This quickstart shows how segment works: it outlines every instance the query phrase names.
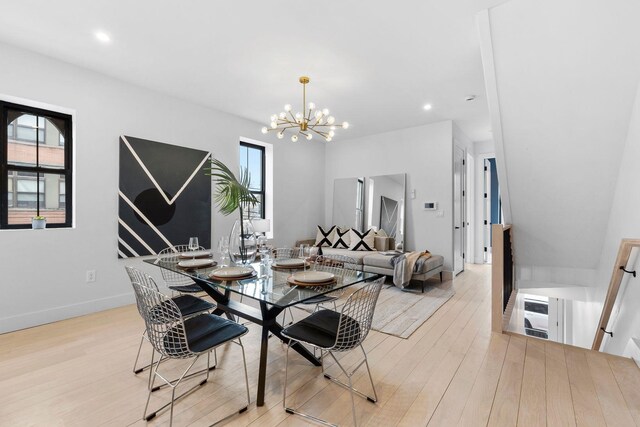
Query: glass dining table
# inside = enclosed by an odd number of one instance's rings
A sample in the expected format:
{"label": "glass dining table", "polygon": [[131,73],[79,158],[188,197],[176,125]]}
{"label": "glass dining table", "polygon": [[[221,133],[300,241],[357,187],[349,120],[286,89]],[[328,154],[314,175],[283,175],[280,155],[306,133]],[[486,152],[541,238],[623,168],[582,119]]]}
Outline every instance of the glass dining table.
{"label": "glass dining table", "polygon": [[[281,333],[284,328],[277,321],[277,316],[287,308],[317,297],[366,281],[377,279],[379,274],[360,271],[353,271],[343,277],[337,276],[334,284],[319,286],[302,286],[288,283],[288,279],[297,269],[284,269],[268,268],[257,262],[251,265],[257,274],[246,279],[232,280],[222,280],[210,277],[219,267],[215,266],[195,269],[182,269],[173,256],[173,260],[159,258],[145,259],[146,263],[187,276],[202,288],[217,304],[214,314],[225,315],[232,320],[236,316],[261,326],[261,342],[256,406],[264,406],[264,400],[269,336],[271,334],[284,342],[288,342]],[[297,343],[290,347],[316,366],[321,366],[321,360],[301,344]],[[234,293],[242,298],[231,299]]]}

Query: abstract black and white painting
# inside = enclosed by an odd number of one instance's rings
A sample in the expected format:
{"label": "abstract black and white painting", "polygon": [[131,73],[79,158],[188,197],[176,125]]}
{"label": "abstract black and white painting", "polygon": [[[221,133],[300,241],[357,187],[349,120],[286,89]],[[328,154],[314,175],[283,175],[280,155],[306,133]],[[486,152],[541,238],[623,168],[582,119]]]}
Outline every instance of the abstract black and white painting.
{"label": "abstract black and white painting", "polygon": [[398,213],[398,201],[386,197],[381,195],[380,229],[386,232],[389,237],[395,238],[397,233]]}
{"label": "abstract black and white painting", "polygon": [[211,248],[211,177],[205,174],[203,168],[208,167],[211,156],[209,152],[121,135],[119,152],[120,162],[119,179],[118,258],[125,258],[157,254],[161,250],[170,246],[188,243],[190,237],[198,237],[200,245],[206,248]]}

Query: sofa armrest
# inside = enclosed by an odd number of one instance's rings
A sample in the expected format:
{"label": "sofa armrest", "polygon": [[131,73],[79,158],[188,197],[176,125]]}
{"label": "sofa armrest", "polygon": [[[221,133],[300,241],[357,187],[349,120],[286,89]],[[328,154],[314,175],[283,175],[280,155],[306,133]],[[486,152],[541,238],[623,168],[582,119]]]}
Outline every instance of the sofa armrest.
{"label": "sofa armrest", "polygon": [[315,239],[303,239],[301,240],[297,240],[294,247],[298,247],[302,245],[303,244],[313,246],[315,243]]}

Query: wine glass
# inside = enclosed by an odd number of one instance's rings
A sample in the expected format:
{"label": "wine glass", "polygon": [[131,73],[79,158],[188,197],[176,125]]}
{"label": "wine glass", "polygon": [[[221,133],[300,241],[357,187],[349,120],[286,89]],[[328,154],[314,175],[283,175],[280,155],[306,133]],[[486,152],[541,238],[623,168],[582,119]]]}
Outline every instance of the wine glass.
{"label": "wine glass", "polygon": [[267,259],[269,250],[267,244],[267,240],[266,236],[259,236],[257,241],[258,247],[258,249],[261,255],[261,259]]}
{"label": "wine glass", "polygon": [[309,245],[305,244],[301,244],[299,248],[299,250],[298,257],[304,259],[309,255]]}
{"label": "wine glass", "polygon": [[220,265],[222,266],[226,266],[228,265],[230,261],[228,252],[229,250],[229,238],[224,236],[220,238],[218,244],[218,252],[220,252]]}
{"label": "wine glass", "polygon": [[196,252],[199,248],[199,244],[198,239],[197,237],[190,237],[188,246],[189,250],[193,252],[193,259],[195,259],[195,250]]}

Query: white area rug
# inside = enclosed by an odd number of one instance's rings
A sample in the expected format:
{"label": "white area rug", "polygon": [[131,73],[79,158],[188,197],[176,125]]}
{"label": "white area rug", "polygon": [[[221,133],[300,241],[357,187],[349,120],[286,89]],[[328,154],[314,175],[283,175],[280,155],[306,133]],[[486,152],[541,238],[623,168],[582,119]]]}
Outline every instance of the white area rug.
{"label": "white area rug", "polygon": [[[450,280],[443,283],[435,282],[428,282],[425,286],[425,292],[421,294],[419,285],[415,285],[408,291],[403,291],[393,285],[390,278],[388,278],[381,291],[375,310],[372,327],[376,331],[406,339],[428,319],[455,294]],[[337,302],[337,308],[339,311],[349,295],[360,287],[356,285],[347,289]],[[309,312],[313,312],[313,306],[302,308]],[[332,304],[327,304],[325,308],[333,309]]]}
{"label": "white area rug", "polygon": [[377,331],[406,339],[456,293],[452,288],[452,281],[439,284],[426,284],[424,293],[400,290],[394,286],[385,285],[381,291],[374,315],[372,328]]}

